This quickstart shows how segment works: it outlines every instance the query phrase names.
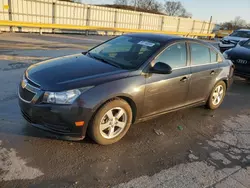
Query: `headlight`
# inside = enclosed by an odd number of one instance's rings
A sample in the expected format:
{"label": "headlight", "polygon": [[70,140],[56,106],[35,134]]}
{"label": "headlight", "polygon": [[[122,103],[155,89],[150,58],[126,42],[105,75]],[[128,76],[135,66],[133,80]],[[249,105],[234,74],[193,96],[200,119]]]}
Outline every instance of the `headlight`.
{"label": "headlight", "polygon": [[224,52],[223,53],[224,58],[226,59],[230,59],[229,55],[227,54],[233,49],[228,49],[230,50],[227,50]]}
{"label": "headlight", "polygon": [[47,103],[58,104],[72,104],[74,101],[81,93],[86,91],[93,87],[92,86],[90,87],[86,87],[81,89],[77,89],[71,90],[60,92],[50,92],[46,91],[43,98],[43,102]]}
{"label": "headlight", "polygon": [[228,59],[229,58],[227,53],[225,52],[223,52],[223,55],[225,59]]}

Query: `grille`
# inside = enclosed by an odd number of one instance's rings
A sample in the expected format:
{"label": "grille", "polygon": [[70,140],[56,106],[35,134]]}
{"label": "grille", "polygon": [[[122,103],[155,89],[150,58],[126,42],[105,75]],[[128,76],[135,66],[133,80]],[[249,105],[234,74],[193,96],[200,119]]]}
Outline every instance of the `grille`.
{"label": "grille", "polygon": [[39,88],[40,88],[40,85],[39,85],[25,76],[25,77],[28,82],[28,84],[29,84],[34,87]]}
{"label": "grille", "polygon": [[19,94],[22,99],[29,102],[32,100],[35,95],[35,93],[31,92],[25,88],[22,88],[20,85],[19,88]]}
{"label": "grille", "polygon": [[70,132],[70,128],[68,127],[58,125],[50,124],[44,124],[43,126],[55,131],[59,131],[63,133],[66,133]]}
{"label": "grille", "polygon": [[235,59],[231,61],[233,62],[233,63],[238,65],[245,66],[249,66],[250,62],[250,61],[239,59]]}

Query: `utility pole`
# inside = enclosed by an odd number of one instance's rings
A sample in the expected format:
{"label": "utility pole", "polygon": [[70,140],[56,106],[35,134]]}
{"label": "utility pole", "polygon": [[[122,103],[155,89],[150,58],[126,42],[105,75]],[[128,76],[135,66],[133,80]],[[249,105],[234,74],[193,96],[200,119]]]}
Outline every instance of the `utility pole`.
{"label": "utility pole", "polygon": [[211,15],[208,28],[207,33],[210,33],[211,24],[212,22],[212,17]]}

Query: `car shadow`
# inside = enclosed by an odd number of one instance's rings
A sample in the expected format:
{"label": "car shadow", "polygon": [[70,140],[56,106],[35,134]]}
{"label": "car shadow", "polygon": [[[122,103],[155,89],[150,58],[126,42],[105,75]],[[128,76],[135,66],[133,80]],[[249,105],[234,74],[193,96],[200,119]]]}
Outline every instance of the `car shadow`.
{"label": "car shadow", "polygon": [[74,138],[65,138],[64,136],[45,131],[42,130],[32,126],[30,123],[26,122],[23,127],[23,132],[20,134],[23,135],[31,137],[46,138],[44,139],[58,140],[68,142],[75,142],[89,144],[95,144],[95,142],[91,140],[88,136],[87,134],[83,140],[74,140]]}
{"label": "car shadow", "polygon": [[[128,181],[133,178],[153,174],[180,164],[203,163],[213,168],[215,172],[218,171],[226,173],[234,172],[241,168],[245,168],[249,166],[250,152],[250,143],[249,139],[250,129],[249,125],[250,117],[249,105],[250,87],[244,80],[236,80],[231,89],[229,90],[224,102],[220,108],[214,111],[208,110],[203,107],[197,107],[170,113],[148,121],[131,126],[127,134],[123,139],[116,143],[107,147],[100,146],[96,144],[88,137],[81,142],[75,143],[65,141],[59,142],[52,140],[61,140],[48,133],[35,128],[26,123],[22,118],[17,106],[7,113],[12,113],[15,118],[14,122],[8,122],[8,118],[3,120],[4,128],[0,128],[0,134],[5,133],[11,134],[24,136],[24,139],[32,139],[31,144],[25,144],[25,147],[18,143],[17,147],[24,149],[24,151],[19,150],[20,157],[28,155],[22,152],[30,151],[35,161],[29,165],[37,165],[36,162],[43,161],[40,165],[42,170],[47,172],[46,177],[51,177],[55,173],[54,168],[58,171],[73,169],[72,182],[65,182],[61,179],[55,182],[62,182],[62,186],[74,183],[76,180],[79,184],[83,183],[87,187],[106,187]],[[36,187],[48,187],[50,183],[55,183],[48,180],[49,178],[36,179]],[[44,138],[39,142],[30,138]],[[46,171],[53,163],[53,171]],[[64,167],[72,163],[73,158],[75,166]],[[49,163],[47,166],[48,160],[47,155],[50,155]],[[87,172],[86,176],[82,175]]]}

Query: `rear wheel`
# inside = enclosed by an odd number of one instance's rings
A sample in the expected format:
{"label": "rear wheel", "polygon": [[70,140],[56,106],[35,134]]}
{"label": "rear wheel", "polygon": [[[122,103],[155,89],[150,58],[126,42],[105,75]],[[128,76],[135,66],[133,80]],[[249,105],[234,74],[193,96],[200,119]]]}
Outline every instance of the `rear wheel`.
{"label": "rear wheel", "polygon": [[207,102],[207,107],[210,109],[216,109],[220,106],[224,99],[226,91],[226,85],[224,81],[221,81],[217,83],[214,87],[211,93]]}
{"label": "rear wheel", "polygon": [[121,99],[115,99],[103,105],[98,111],[93,119],[92,123],[89,128],[88,131],[89,136],[96,142],[102,145],[106,145],[114,143],[120,140],[127,132],[131,124],[132,120],[132,111],[130,105],[125,101]]}

